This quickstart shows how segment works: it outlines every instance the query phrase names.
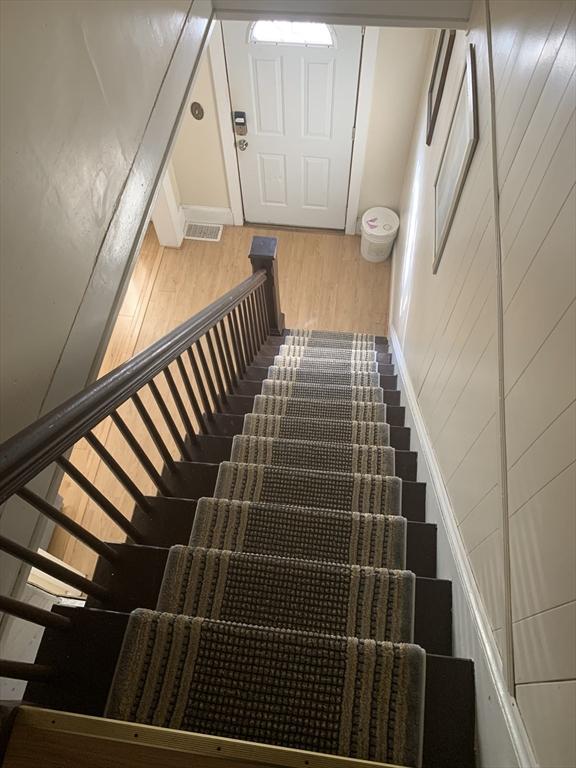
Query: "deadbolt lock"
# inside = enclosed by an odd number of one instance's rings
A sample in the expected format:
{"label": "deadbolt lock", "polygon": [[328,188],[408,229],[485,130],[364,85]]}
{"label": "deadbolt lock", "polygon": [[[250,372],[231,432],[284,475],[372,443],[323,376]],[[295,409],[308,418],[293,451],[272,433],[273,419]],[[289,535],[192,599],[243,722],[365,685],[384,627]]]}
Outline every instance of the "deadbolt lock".
{"label": "deadbolt lock", "polygon": [[248,141],[244,139],[240,139],[237,143],[237,146],[240,151],[244,151],[247,149],[248,145]]}

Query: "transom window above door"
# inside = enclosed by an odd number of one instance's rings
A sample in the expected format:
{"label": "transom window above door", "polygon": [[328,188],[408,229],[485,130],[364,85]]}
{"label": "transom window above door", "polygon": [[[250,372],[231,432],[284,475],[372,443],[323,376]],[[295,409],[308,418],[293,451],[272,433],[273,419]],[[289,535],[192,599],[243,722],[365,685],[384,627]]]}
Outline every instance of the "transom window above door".
{"label": "transom window above door", "polygon": [[255,44],[262,43],[267,44],[333,47],[335,43],[332,32],[327,24],[312,22],[296,22],[276,20],[260,20],[251,25],[249,36],[249,42]]}

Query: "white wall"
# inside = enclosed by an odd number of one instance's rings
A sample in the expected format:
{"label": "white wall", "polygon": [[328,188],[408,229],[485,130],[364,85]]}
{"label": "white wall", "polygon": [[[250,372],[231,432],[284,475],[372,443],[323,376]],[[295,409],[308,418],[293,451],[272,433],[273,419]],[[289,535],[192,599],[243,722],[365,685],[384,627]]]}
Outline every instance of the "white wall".
{"label": "white wall", "polygon": [[[230,205],[218,123],[210,59],[206,52],[201,61],[197,77],[190,95],[172,156],[172,166],[179,196],[179,203],[184,206],[202,206],[228,209]],[[204,109],[204,118],[200,121],[194,119],[190,112],[190,104],[194,101],[200,102]]]}
{"label": "white wall", "polygon": [[[401,202],[401,229],[394,258],[393,325],[399,337],[408,371],[495,639],[506,659],[506,637],[511,641],[518,703],[542,767],[559,768],[576,764],[573,722],[576,717],[576,644],[574,551],[576,512],[574,465],[576,438],[574,419],[576,349],[574,308],[575,284],[574,184],[576,176],[574,118],[574,3],[489,0],[493,24],[496,145],[492,146],[487,32],[483,2],[475,2],[469,36],[458,33],[432,147],[425,147],[425,88]],[[467,41],[477,46],[480,139],[437,276],[433,276],[433,184],[455,99]],[[498,233],[502,232],[503,315],[498,312]],[[511,569],[506,566],[504,517],[507,490],[509,495]],[[501,430],[498,406],[499,378],[504,379],[506,431]],[[500,226],[494,214],[493,152],[497,160]],[[501,483],[499,458],[501,448],[506,452],[509,470]],[[503,367],[498,358],[499,320],[503,325]],[[512,595],[511,621],[506,609],[506,584]]]}
{"label": "white wall", "polygon": [[576,766],[576,409],[576,201],[574,189],[576,178],[576,8],[573,2],[530,3],[525,0],[491,1],[493,33],[498,167],[502,242],[502,273],[506,410],[513,634],[517,698],[543,766]]}
{"label": "white wall", "polygon": [[[123,284],[127,279],[167,149],[207,31],[211,0],[125,0],[119,3],[90,0],[9,0],[1,3],[1,67],[0,144],[2,168],[0,243],[2,296],[0,326],[0,439],[5,439],[82,388],[93,373]],[[35,546],[46,532],[34,515],[11,502],[2,509],[0,525],[3,534]],[[8,559],[1,563],[3,590],[10,589],[15,577],[16,561]],[[51,475],[46,471],[36,487],[45,492]]]}
{"label": "white wall", "polygon": [[363,177],[360,191],[359,216],[369,208],[381,204],[398,212],[404,178],[422,86],[426,73],[429,51],[434,35],[434,31],[421,29],[383,28],[379,31],[379,38]]}

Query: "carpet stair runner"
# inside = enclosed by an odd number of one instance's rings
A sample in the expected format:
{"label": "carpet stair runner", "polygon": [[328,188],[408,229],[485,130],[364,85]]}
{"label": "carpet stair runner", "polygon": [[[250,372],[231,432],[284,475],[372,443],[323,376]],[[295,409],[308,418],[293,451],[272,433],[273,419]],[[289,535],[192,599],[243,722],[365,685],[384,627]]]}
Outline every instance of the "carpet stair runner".
{"label": "carpet stair runner", "polygon": [[157,605],[157,611],[202,617],[238,623],[397,642],[412,642],[414,630],[415,575],[411,572],[370,567],[211,549],[178,546],[171,548]]}
{"label": "carpet stair runner", "polygon": [[347,361],[367,361],[378,362],[378,353],[374,350],[352,349],[335,349],[327,347],[310,347],[291,345],[281,345],[278,351],[278,358],[292,358],[296,357],[300,358],[325,359],[332,361],[342,360]]}
{"label": "carpet stair runner", "polygon": [[402,482],[395,474],[395,450],[389,447],[389,429],[377,370],[362,370],[362,366],[376,365],[376,340],[368,335],[296,331],[287,336],[250,413],[245,415],[243,434],[234,436],[230,461],[221,462],[212,498],[199,499],[188,546],[171,546],[155,611],[138,609],[130,617],[107,706],[108,717],[234,738],[418,767],[422,764],[426,675],[426,650],[413,643],[417,578],[406,568],[407,522],[401,515]]}
{"label": "carpet stair runner", "polygon": [[420,764],[425,674],[425,652],[417,646],[307,632],[274,629],[138,609],[131,616],[107,707],[108,717],[244,740],[281,744],[286,747],[355,756],[413,766]]}
{"label": "carpet stair runner", "polygon": [[319,372],[328,371],[332,373],[367,372],[378,372],[378,364],[376,361],[344,360],[335,360],[331,361],[325,358],[305,357],[287,357],[278,355],[274,357],[273,367],[298,369],[315,371]]}
{"label": "carpet stair runner", "polygon": [[[340,442],[313,442],[309,440],[291,439],[283,439],[242,435],[233,437],[231,461],[239,463],[260,464],[308,469],[390,476],[394,476],[395,450],[387,446],[362,445]],[[319,422],[325,424],[331,422]]]}
{"label": "carpet stair runner", "polygon": [[358,386],[349,384],[337,385],[331,380],[318,384],[311,382],[297,381],[299,382],[268,379],[262,381],[261,394],[265,396],[288,398],[323,400],[329,401],[334,400],[350,400],[354,402],[361,402],[384,403],[384,396],[382,388],[378,385],[374,386]]}
{"label": "carpet stair runner", "polygon": [[324,419],[348,421],[362,421],[386,423],[387,409],[385,403],[360,402],[348,400],[332,400],[312,399],[306,400],[294,398],[257,395],[253,402],[253,413],[271,416],[284,416],[307,419]]}
{"label": "carpet stair runner", "polygon": [[323,385],[378,387],[380,383],[380,378],[378,372],[354,371],[350,365],[347,371],[340,369],[334,371],[328,368],[321,368],[313,370],[274,366],[270,366],[268,370],[268,379],[293,383],[303,383]]}
{"label": "carpet stair runner", "polygon": [[316,508],[234,501],[212,498],[201,498],[198,503],[189,543],[191,547],[217,548],[245,552],[353,565],[369,566],[403,570],[406,565],[406,539],[407,523],[405,517],[363,514]]}
{"label": "carpet stair runner", "polygon": [[244,416],[243,434],[263,438],[270,437],[288,440],[298,440],[327,443],[339,443],[376,446],[388,446],[390,439],[389,425],[381,422],[310,418],[303,418],[288,416],[265,415],[257,413],[251,413]]}

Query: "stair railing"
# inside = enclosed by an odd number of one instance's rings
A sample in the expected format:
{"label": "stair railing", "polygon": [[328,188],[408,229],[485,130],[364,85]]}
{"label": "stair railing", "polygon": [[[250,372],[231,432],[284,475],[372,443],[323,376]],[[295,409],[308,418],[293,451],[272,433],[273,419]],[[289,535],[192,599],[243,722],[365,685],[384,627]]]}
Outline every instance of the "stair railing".
{"label": "stair railing", "polygon": [[[120,528],[130,544],[154,544],[138,525],[124,514],[69,458],[71,450],[84,438],[92,451],[107,467],[144,516],[155,514],[152,501],[93,431],[109,416],[124,442],[122,457],[134,456],[158,493],[164,496],[174,496],[165,473],[177,473],[178,460],[192,460],[190,446],[198,442],[198,435],[208,434],[215,414],[221,412],[268,336],[282,333],[284,320],[280,311],[276,265],[276,238],[253,237],[250,255],[253,274],[233,289],[137,355],[128,360],[26,428],[0,446],[0,505],[15,495],[112,565],[119,559],[118,551],[26,486],[45,468],[55,465]],[[0,535],[0,550],[80,591],[105,607],[109,593],[106,587],[6,537]],[[0,596],[0,612],[44,626],[66,630],[71,620],[12,597]],[[165,471],[159,471],[118,409],[129,400],[157,451]],[[28,680],[49,678],[51,670],[36,664],[0,660],[0,676]],[[156,418],[147,404],[156,404]]]}

